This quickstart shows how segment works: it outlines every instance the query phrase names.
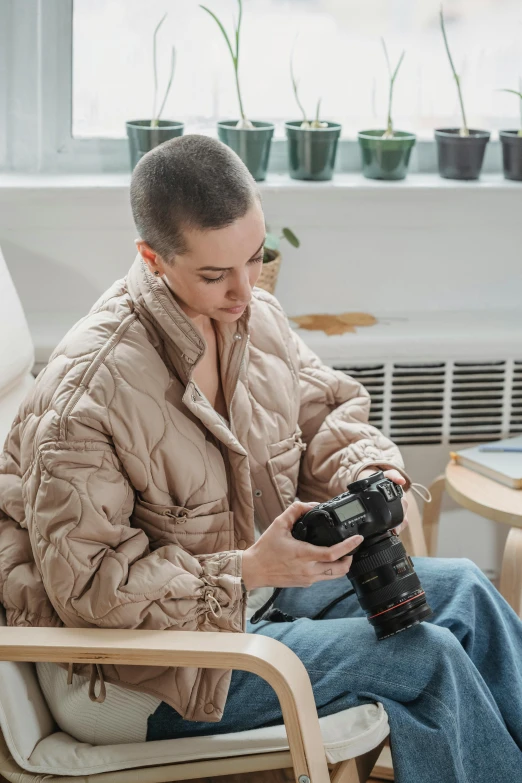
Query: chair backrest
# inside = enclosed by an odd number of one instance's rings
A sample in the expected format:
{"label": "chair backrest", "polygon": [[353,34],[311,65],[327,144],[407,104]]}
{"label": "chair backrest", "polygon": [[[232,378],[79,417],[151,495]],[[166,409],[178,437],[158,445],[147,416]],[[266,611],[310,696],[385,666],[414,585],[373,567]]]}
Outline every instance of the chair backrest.
{"label": "chair backrest", "polygon": [[34,380],[30,372],[34,362],[34,349],[30,333],[20,300],[0,248],[0,334],[2,338],[0,342],[0,451],[20,404],[31,387]]}
{"label": "chair backrest", "polygon": [[412,556],[422,556],[424,557],[429,555],[427,544],[423,528],[423,523],[417,500],[413,492],[409,491],[406,496],[408,503],[408,526],[400,533],[400,537],[408,553]]}

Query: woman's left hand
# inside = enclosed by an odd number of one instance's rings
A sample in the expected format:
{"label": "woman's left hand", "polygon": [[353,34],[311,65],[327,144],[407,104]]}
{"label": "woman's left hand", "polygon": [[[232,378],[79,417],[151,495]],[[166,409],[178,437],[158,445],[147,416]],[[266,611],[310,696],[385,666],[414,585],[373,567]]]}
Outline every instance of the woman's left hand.
{"label": "woman's left hand", "polygon": [[[382,471],[384,476],[395,483],[402,486],[406,484],[406,479],[395,469]],[[405,497],[403,495],[402,502],[404,513],[404,518],[401,524],[392,530],[397,536],[408,524],[407,513],[408,503]],[[373,474],[379,469],[374,467],[365,469],[358,475],[358,480]]]}

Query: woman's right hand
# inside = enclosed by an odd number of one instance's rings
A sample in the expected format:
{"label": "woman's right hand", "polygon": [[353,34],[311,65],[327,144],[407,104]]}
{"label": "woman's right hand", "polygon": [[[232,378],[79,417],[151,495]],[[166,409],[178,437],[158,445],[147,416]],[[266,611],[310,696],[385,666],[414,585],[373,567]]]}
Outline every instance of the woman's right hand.
{"label": "woman's right hand", "polygon": [[348,574],[352,561],[351,552],[358,547],[363,540],[362,536],[356,535],[330,547],[317,546],[294,538],[291,532],[294,524],[301,516],[318,504],[295,501],[279,516],[273,522],[252,546],[243,552],[242,578],[246,589],[250,590],[259,587],[308,587],[316,582],[335,579]]}

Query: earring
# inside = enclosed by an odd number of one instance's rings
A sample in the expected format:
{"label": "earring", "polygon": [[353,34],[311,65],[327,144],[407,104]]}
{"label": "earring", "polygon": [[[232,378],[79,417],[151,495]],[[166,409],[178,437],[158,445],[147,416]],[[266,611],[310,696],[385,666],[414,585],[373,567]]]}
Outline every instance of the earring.
{"label": "earring", "polygon": [[157,269],[154,273],[154,275],[159,276],[160,273]]}

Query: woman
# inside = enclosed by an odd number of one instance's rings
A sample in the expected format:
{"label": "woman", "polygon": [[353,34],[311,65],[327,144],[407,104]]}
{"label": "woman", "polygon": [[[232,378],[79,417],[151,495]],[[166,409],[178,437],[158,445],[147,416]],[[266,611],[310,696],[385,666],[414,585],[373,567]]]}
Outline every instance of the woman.
{"label": "woman", "polygon": [[[0,560],[2,596],[10,624],[262,633],[280,640],[296,652],[309,672],[320,717],[360,703],[382,701],[389,716],[396,781],[489,783],[522,779],[522,623],[481,572],[468,560],[417,559],[415,566],[434,612],[432,620],[379,643],[354,596],[338,603],[322,622],[308,619],[345,589],[356,537],[325,550],[293,539],[292,524],[315,503],[341,493],[350,481],[381,468],[395,483],[410,486],[397,447],[368,423],[369,396],[358,382],[323,365],[294,333],[276,299],[255,286],[261,267],[266,226],[255,183],[237,156],[222,144],[204,136],[185,136],[167,143],[142,158],[131,179],[131,205],[139,235],[138,256],[125,279],[117,281],[58,345],[14,423],[1,462]],[[210,670],[117,666],[90,667],[38,664],[41,685],[59,726],[88,743],[126,742],[241,730],[281,722],[280,707],[272,690],[253,674]],[[297,621],[251,625],[246,619],[275,587],[285,587],[277,606]]]}

